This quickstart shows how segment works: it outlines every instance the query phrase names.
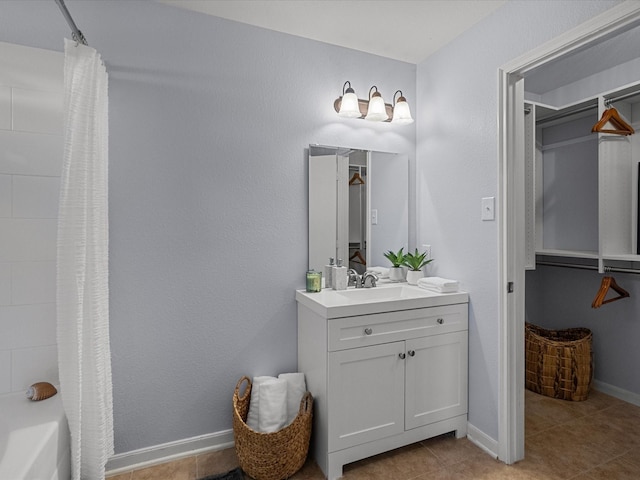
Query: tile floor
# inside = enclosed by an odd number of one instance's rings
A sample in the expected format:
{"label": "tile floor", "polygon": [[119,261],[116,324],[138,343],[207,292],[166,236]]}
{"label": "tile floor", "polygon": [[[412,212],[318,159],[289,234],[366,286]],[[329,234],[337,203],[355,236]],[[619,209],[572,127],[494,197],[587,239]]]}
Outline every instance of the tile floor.
{"label": "tile floor", "polygon": [[[526,403],[526,459],[513,465],[508,466],[492,458],[466,439],[457,440],[451,435],[437,437],[345,466],[343,479],[348,480],[480,480],[484,479],[509,480],[597,480],[640,480],[640,408],[596,391],[591,392],[588,400],[583,402],[570,402],[552,399],[526,391],[525,399]],[[237,467],[237,458],[233,449],[201,455],[108,477],[109,480],[194,480],[211,474],[225,472]],[[320,480],[325,478],[313,461],[309,461],[292,479],[297,480]]]}

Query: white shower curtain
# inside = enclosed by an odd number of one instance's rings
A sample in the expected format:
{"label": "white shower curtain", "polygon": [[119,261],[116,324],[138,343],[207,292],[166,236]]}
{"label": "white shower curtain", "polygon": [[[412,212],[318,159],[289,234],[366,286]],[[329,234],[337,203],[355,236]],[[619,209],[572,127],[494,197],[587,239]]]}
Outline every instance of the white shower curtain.
{"label": "white shower curtain", "polygon": [[72,476],[74,480],[104,479],[104,468],[107,460],[113,453],[113,430],[111,362],[109,335],[108,238],[108,77],[100,56],[94,49],[65,39],[64,88],[64,156],[61,183],[57,248],[57,338],[61,395],[71,434]]}

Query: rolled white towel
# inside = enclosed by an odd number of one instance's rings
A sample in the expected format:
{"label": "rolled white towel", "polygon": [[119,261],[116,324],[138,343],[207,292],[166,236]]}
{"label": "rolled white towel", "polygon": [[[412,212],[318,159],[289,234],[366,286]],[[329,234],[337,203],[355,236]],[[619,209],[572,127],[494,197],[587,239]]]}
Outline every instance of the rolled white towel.
{"label": "rolled white towel", "polygon": [[257,376],[253,378],[252,383],[251,395],[249,409],[247,415],[247,419],[246,424],[255,431],[259,431],[260,394],[261,385],[268,381],[277,380],[277,377],[267,376]]}
{"label": "rolled white towel", "polygon": [[378,275],[379,278],[388,278],[389,274],[389,268],[379,266],[375,266],[367,269],[367,270],[372,272]]}
{"label": "rolled white towel", "polygon": [[259,390],[259,407],[258,430],[260,432],[268,433],[275,432],[281,429],[286,425],[287,417],[287,381],[283,379],[274,379],[262,383]]}
{"label": "rolled white towel", "polygon": [[450,293],[458,291],[459,287],[459,282],[455,280],[452,280],[439,277],[426,277],[424,278],[420,278],[417,283],[419,287],[434,291],[441,293]]}
{"label": "rolled white towel", "polygon": [[291,373],[279,374],[278,379],[284,379],[287,383],[287,418],[286,425],[289,425],[296,417],[300,408],[300,402],[306,390],[306,385],[304,373],[299,372],[297,373]]}

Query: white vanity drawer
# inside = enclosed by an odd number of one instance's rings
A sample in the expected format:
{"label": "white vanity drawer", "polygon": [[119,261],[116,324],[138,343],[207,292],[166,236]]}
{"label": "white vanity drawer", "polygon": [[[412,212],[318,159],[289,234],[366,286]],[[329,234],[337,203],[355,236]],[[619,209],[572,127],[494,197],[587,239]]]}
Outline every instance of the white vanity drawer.
{"label": "white vanity drawer", "polygon": [[464,330],[468,330],[468,303],[451,305],[358,316],[333,319],[328,320],[328,350],[333,351],[403,340]]}

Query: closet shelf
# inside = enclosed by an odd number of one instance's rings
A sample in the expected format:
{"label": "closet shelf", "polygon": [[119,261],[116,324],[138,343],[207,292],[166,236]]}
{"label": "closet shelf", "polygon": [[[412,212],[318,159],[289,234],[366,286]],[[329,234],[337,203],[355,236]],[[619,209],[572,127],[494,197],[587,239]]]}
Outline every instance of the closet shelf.
{"label": "closet shelf", "polygon": [[599,259],[598,252],[592,251],[579,251],[569,250],[547,249],[543,249],[541,250],[536,250],[536,255],[573,258],[595,259]]}
{"label": "closet shelf", "polygon": [[640,255],[630,254],[603,254],[602,256],[603,260],[622,261],[636,262],[640,262]]}

